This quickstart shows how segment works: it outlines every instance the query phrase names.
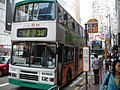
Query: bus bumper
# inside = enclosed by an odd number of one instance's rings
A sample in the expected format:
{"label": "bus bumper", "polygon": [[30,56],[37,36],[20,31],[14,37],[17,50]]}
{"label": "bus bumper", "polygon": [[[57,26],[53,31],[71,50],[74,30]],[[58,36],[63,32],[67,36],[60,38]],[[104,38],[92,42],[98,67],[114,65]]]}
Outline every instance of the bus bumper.
{"label": "bus bumper", "polygon": [[20,80],[10,79],[9,77],[9,83],[12,84],[20,86],[28,87],[33,88],[40,89],[44,90],[42,89],[46,90],[50,90],[54,88],[55,87],[57,87],[57,85],[51,85],[38,83],[30,82]]}

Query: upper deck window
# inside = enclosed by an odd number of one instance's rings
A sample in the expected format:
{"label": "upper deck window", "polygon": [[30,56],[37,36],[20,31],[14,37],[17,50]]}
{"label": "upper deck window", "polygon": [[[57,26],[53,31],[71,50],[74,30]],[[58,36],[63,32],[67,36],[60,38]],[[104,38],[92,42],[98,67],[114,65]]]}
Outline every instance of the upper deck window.
{"label": "upper deck window", "polygon": [[15,10],[16,10],[15,13],[14,21],[16,22],[29,21],[45,20],[54,20],[55,18],[55,3],[53,2],[42,2],[38,3],[34,3],[26,4],[18,6],[17,6]]}

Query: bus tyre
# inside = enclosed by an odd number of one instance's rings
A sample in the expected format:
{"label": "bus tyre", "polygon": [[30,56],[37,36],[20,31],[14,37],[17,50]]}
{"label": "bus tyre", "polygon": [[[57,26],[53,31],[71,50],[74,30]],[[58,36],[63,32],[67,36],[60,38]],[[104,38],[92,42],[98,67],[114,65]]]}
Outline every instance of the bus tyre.
{"label": "bus tyre", "polygon": [[0,76],[4,75],[3,74],[2,70],[0,70]]}
{"label": "bus tyre", "polygon": [[71,82],[72,77],[71,72],[68,72],[66,78],[66,83],[68,86]]}

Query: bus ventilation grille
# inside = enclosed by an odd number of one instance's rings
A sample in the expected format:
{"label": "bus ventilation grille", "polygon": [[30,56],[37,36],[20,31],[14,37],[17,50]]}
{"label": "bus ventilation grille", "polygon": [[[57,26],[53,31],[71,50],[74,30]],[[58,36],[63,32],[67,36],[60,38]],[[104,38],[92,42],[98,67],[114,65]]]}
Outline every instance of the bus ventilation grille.
{"label": "bus ventilation grille", "polygon": [[32,80],[37,81],[38,81],[38,76],[36,75],[32,75],[24,74],[20,74],[20,79]]}

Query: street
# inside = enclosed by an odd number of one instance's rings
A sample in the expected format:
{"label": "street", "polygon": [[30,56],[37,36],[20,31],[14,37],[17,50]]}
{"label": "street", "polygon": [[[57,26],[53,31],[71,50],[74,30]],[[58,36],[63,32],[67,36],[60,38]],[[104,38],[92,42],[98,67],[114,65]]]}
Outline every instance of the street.
{"label": "street", "polygon": [[[85,90],[85,81],[86,83],[85,78],[85,73],[83,73],[78,77],[68,86],[63,88],[62,90]],[[0,90],[39,90],[37,89],[23,87],[18,86],[14,85],[8,83],[8,76],[3,76],[1,77],[0,78]],[[88,74],[88,80],[91,79],[92,74],[90,71]]]}

